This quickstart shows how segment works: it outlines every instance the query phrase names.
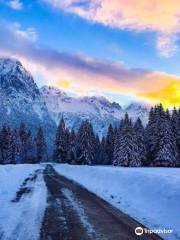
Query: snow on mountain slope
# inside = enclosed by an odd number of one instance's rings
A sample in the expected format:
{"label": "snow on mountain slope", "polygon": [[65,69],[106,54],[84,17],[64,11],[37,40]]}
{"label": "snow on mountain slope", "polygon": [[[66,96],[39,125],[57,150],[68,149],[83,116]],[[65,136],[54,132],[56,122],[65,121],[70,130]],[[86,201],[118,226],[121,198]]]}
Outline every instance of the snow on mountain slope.
{"label": "snow on mountain slope", "polygon": [[126,213],[143,224],[151,229],[163,230],[163,228],[173,230],[168,234],[161,234],[163,239],[172,240],[176,240],[180,239],[180,220],[179,222],[180,208],[179,200],[180,198],[180,180],[179,169],[171,168],[133,168],[93,166],[78,166],[58,164],[54,165],[54,167],[60,174],[72,180],[77,182],[81,185],[104,199],[117,208]]}
{"label": "snow on mountain slope", "polygon": [[38,127],[41,125],[46,131],[46,135],[52,132],[55,127],[55,123],[51,118],[48,111],[46,105],[41,97],[39,90],[31,75],[22,65],[19,61],[13,59],[3,58],[0,61],[0,120],[0,124],[7,124],[15,126],[19,126],[20,122],[23,122],[28,125],[32,132],[36,132]]}
{"label": "snow on mountain slope", "polygon": [[69,97],[65,92],[53,87],[43,87],[39,90],[31,75],[22,65],[19,61],[14,59],[2,58],[0,61],[0,125],[5,123],[11,125],[18,126],[21,122],[25,122],[31,130],[34,133],[40,125],[44,128],[46,136],[52,141],[54,137],[55,125],[57,125],[62,117],[63,116],[66,122],[67,127],[77,130],[83,120],[89,120],[93,125],[95,131],[101,136],[106,134],[110,122],[114,126],[119,124],[119,120],[123,117],[126,111],[127,111],[134,121],[137,117],[141,117],[144,122],[147,122],[148,110],[145,108],[138,104],[132,104],[127,109],[123,109],[118,103],[112,103],[103,97],[85,97],[77,98]]}
{"label": "snow on mountain slope", "polygon": [[98,97],[94,96],[90,97],[82,97],[76,98],[70,97],[64,92],[59,89],[53,87],[44,86],[40,90],[42,96],[54,121],[58,124],[63,115],[65,120],[68,127],[77,129],[80,125],[81,121],[87,119],[92,123],[94,128],[97,133],[101,135],[105,134],[110,123],[114,125],[118,124],[120,119],[124,117],[124,115],[127,111],[134,121],[137,117],[141,117],[143,121],[147,122],[148,112],[147,108],[135,104],[126,109],[122,109],[122,107],[117,103],[112,103],[103,97]]}

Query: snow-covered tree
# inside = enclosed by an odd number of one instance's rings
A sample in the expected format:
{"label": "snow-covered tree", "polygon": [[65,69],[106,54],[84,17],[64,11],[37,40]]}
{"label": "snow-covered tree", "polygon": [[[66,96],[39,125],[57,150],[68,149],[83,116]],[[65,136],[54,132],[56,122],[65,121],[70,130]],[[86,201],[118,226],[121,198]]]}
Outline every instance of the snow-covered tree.
{"label": "snow-covered tree", "polygon": [[147,166],[151,165],[155,158],[158,150],[158,147],[160,138],[159,134],[161,121],[161,118],[164,114],[164,110],[161,104],[152,108],[151,109],[149,115],[149,120],[145,130],[145,138],[147,153],[147,160],[146,164]]}
{"label": "snow-covered tree", "polygon": [[175,108],[174,107],[171,119],[171,122],[174,135],[175,138],[178,151],[178,155],[177,164],[175,165],[180,166],[180,108],[179,111]]}
{"label": "snow-covered tree", "polygon": [[155,158],[152,164],[154,166],[169,167],[173,167],[176,165],[178,154],[175,136],[174,135],[170,119],[170,117],[168,110],[165,114],[165,111],[161,116],[160,126],[159,137],[158,150],[156,154]]}
{"label": "snow-covered tree", "polygon": [[94,159],[93,164],[95,165],[99,164],[100,158],[100,151],[101,145],[100,140],[98,135],[94,136],[93,135],[94,143]]}
{"label": "snow-covered tree", "polygon": [[138,118],[135,123],[134,126],[134,130],[136,137],[138,150],[138,154],[140,158],[142,165],[146,165],[147,160],[147,156],[145,142],[145,132],[142,122],[140,118]]}
{"label": "snow-covered tree", "polygon": [[14,145],[14,153],[15,163],[17,164],[21,162],[20,159],[20,148],[21,146],[19,133],[17,129],[14,129],[13,133],[12,134],[13,141]]}
{"label": "snow-covered tree", "polygon": [[94,161],[95,156],[94,155],[94,135],[92,126],[88,121],[84,121],[81,125],[77,135],[76,155],[77,157],[77,164],[84,164],[91,165]]}
{"label": "snow-covered tree", "polygon": [[20,144],[20,163],[26,163],[28,162],[27,155],[27,151],[28,151],[27,147],[28,133],[26,127],[24,123],[21,123],[19,130]]}
{"label": "snow-covered tree", "polygon": [[106,159],[104,159],[104,163],[108,165],[112,165],[113,161],[114,144],[115,139],[115,135],[114,130],[111,124],[110,125],[108,129],[106,140],[105,147]]}
{"label": "snow-covered tree", "polygon": [[27,138],[25,143],[26,155],[26,163],[34,163],[38,162],[36,160],[36,154],[35,143],[30,130],[29,130],[27,134]]}
{"label": "snow-covered tree", "polygon": [[36,146],[36,162],[40,163],[41,162],[46,162],[47,160],[47,148],[45,139],[42,127],[41,126],[38,130],[35,140]]}
{"label": "snow-covered tree", "polygon": [[9,137],[8,128],[5,126],[3,126],[1,130],[1,160],[2,164],[8,164],[9,162],[8,158],[7,160],[8,155],[9,141]]}
{"label": "snow-covered tree", "polygon": [[136,136],[134,132],[133,125],[131,119],[129,119],[128,115],[126,112],[125,118],[122,122],[117,134],[115,142],[114,150],[114,154],[113,163],[114,165],[130,167],[136,167],[141,166],[141,161],[140,157],[138,153],[138,149]]}
{"label": "snow-covered tree", "polygon": [[105,136],[103,136],[101,141],[100,144],[99,153],[99,157],[97,163],[97,164],[101,165],[105,165],[106,163],[107,156],[106,153],[105,148],[106,144],[106,140]]}
{"label": "snow-covered tree", "polygon": [[64,119],[62,118],[57,129],[55,144],[55,147],[53,157],[54,161],[57,162],[63,163],[67,162],[68,143],[67,138],[67,133],[65,125]]}
{"label": "snow-covered tree", "polygon": [[76,160],[76,135],[73,129],[72,128],[72,132],[71,130],[69,137],[69,141],[67,142],[69,142],[68,146],[67,159],[67,163],[71,164],[75,164]]}

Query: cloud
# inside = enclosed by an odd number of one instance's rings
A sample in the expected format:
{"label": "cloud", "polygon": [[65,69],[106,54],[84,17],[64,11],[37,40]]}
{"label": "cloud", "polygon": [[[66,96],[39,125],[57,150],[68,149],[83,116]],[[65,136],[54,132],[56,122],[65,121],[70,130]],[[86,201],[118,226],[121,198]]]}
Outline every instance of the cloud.
{"label": "cloud", "polygon": [[0,3],[4,4],[11,8],[15,10],[22,10],[23,8],[23,2],[20,0],[0,0]]}
{"label": "cloud", "polygon": [[178,50],[178,47],[176,41],[177,43],[177,36],[175,35],[171,35],[164,33],[166,34],[159,34],[157,44],[157,48],[159,51],[160,56],[165,57],[163,58],[168,58],[173,56]]}
{"label": "cloud", "polygon": [[156,102],[155,103],[160,102],[166,107],[172,106],[179,107],[180,105],[180,81],[175,80],[171,79],[173,80],[166,86],[162,88],[158,91],[157,89],[157,91],[140,94],[140,95],[144,97],[152,100]]}
{"label": "cloud", "polygon": [[[97,22],[103,24],[107,26],[115,27],[121,29],[128,29],[134,31],[152,31],[157,33],[160,35],[157,39],[157,49],[159,49],[162,56],[169,57],[173,55],[178,50],[176,44],[176,40],[175,36],[180,32],[180,15],[179,0],[166,0],[164,1],[154,0],[92,0],[42,0],[58,8],[64,10],[64,11],[76,14],[92,22]],[[162,43],[162,35],[164,36],[166,33],[166,44]],[[170,40],[173,35],[173,41]]]}
{"label": "cloud", "polygon": [[[12,24],[0,21],[0,56],[12,56],[20,59],[30,71],[41,79],[41,85],[43,80],[48,84],[55,85],[75,93],[81,94],[85,94],[89,92],[93,92],[117,94],[122,94],[133,97],[132,96],[154,102],[168,98],[167,95],[161,90],[172,84],[172,82],[180,83],[180,79],[176,76],[172,76],[161,72],[153,72],[142,69],[131,69],[121,63],[100,60],[84,56],[73,55],[51,49],[38,46],[37,35],[36,31],[32,28],[22,29],[20,25],[16,23]],[[158,98],[158,94],[161,94],[162,98]],[[174,103],[169,100],[169,104]]]}

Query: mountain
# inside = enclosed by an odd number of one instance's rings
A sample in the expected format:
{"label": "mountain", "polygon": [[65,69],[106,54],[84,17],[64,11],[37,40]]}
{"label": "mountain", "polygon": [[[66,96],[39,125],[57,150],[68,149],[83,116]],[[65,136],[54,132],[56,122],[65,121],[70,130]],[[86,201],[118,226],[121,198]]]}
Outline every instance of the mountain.
{"label": "mountain", "polygon": [[105,134],[110,123],[114,125],[114,126],[119,124],[119,120],[124,117],[125,112],[128,112],[134,121],[139,116],[145,123],[147,120],[148,112],[147,108],[137,103],[133,103],[124,109],[117,103],[112,103],[105,98],[96,96],[88,97],[81,97],[77,98],[68,96],[66,93],[54,87],[44,86],[39,90],[32,76],[22,65],[17,59],[0,58],[0,125],[7,124],[14,126],[19,126],[20,122],[24,122],[30,128],[33,133],[35,133],[40,125],[44,128],[45,134],[48,140],[52,144],[55,134],[55,129],[61,118],[64,117],[67,127],[77,130],[83,120],[89,120],[93,125],[95,132],[101,136]]}
{"label": "mountain", "polygon": [[58,124],[61,118],[64,117],[67,127],[71,128],[78,129],[82,120],[89,120],[93,125],[95,131],[101,136],[105,134],[110,123],[114,125],[118,125],[120,119],[124,117],[126,111],[134,121],[139,117],[146,123],[148,116],[148,109],[145,107],[135,103],[130,105],[124,109],[117,103],[112,103],[103,97],[91,96],[93,97],[81,97],[77,98],[68,96],[66,93],[57,88],[49,86],[43,86],[40,90],[42,97],[46,103],[48,109],[51,116],[54,121]]}
{"label": "mountain", "polygon": [[19,126],[20,122],[24,122],[28,127],[34,134],[36,132],[38,127],[41,126],[44,128],[45,134],[49,138],[47,139],[52,139],[52,135],[55,130],[55,126],[56,126],[49,113],[45,103],[41,96],[40,92],[30,73],[26,70],[18,60],[5,58],[1,58],[0,61],[0,120],[0,124],[8,124],[14,126]]}

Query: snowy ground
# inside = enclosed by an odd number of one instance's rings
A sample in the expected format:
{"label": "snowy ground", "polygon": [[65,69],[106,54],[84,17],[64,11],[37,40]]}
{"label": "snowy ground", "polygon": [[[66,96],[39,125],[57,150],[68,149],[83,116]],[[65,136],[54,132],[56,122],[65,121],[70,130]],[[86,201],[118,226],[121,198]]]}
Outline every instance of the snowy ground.
{"label": "snowy ground", "polygon": [[64,165],[54,165],[55,169],[62,175],[79,183],[86,188],[109,202],[113,205],[131,216],[151,229],[172,229],[174,233],[165,234],[161,234],[162,237],[169,240],[180,239],[180,222],[179,218],[180,214],[180,169],[154,168],[135,168],[101,167],[76,166]]}
{"label": "snowy ground", "polygon": [[[12,165],[0,166],[0,204],[1,208],[0,213],[0,239],[7,240],[21,239],[32,240],[38,239],[39,235],[39,231],[44,213],[46,206],[46,189],[45,184],[43,180],[42,170],[44,167],[40,165]],[[33,179],[34,173],[38,169],[42,169],[38,172],[36,180],[33,185],[31,180],[24,183],[23,189],[28,190],[27,193],[19,192],[19,198],[16,199],[16,194],[17,190],[21,187],[24,180],[29,177]]]}
{"label": "snowy ground", "polygon": [[[54,164],[55,169],[62,175],[79,183],[83,186],[109,202],[113,205],[145,225],[151,229],[173,229],[173,233],[169,234],[162,234],[163,239],[174,240],[180,239],[180,223],[179,219],[180,213],[180,169],[152,168],[135,168],[99,167],[77,166]],[[47,189],[43,177],[43,170],[45,165],[25,165],[10,165],[0,166],[0,239],[5,240],[13,240],[17,239],[36,240],[39,238],[40,230],[44,214],[47,207]],[[80,216],[83,223],[87,228],[92,230],[87,220],[85,212],[83,211],[79,201],[75,201],[71,191],[63,187],[61,191],[66,200],[72,203],[72,208],[76,210],[81,209],[76,216]],[[55,184],[61,184],[55,180]]]}

